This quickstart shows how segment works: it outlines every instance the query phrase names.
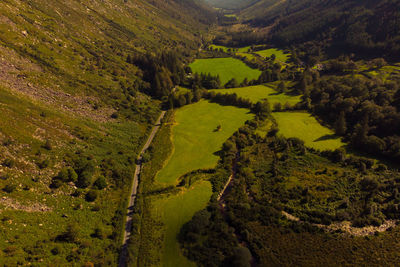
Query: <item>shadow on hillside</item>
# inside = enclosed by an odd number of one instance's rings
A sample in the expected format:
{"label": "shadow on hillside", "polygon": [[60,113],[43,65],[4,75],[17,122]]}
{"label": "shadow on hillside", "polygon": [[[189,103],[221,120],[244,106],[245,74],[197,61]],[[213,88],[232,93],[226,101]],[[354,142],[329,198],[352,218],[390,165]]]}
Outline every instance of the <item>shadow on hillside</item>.
{"label": "shadow on hillside", "polygon": [[220,157],[223,155],[223,150],[221,150],[214,152],[213,155]]}
{"label": "shadow on hillside", "polygon": [[340,137],[334,134],[329,134],[322,136],[312,142],[316,142],[330,140],[339,139]]}

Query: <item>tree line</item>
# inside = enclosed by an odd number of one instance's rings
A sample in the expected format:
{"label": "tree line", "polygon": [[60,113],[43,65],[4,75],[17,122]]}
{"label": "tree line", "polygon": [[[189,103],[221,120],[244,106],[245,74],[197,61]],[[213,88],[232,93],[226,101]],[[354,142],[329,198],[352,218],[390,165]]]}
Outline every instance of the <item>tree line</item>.
{"label": "tree line", "polygon": [[399,81],[390,81],[383,83],[377,80],[362,79],[353,77],[328,77],[318,81],[310,92],[309,97],[311,101],[313,112],[335,128],[337,134],[344,137],[355,147],[363,151],[380,156],[384,156],[394,159],[400,159],[400,98]]}

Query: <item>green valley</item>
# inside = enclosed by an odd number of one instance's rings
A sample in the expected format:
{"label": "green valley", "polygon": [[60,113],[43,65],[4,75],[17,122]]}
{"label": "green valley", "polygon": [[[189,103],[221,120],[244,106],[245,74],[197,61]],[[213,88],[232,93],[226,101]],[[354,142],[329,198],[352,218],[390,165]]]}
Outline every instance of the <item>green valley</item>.
{"label": "green valley", "polygon": [[116,266],[120,267],[191,266],[396,266],[400,261],[400,169],[400,2],[391,0],[374,1],[250,0],[152,0],[31,1],[5,0],[0,3],[0,165],[0,266]]}

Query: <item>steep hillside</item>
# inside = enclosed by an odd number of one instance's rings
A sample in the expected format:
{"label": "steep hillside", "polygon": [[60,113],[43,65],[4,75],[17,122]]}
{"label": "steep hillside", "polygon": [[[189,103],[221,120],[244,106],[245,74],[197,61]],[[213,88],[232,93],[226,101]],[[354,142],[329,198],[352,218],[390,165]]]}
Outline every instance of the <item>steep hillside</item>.
{"label": "steep hillside", "polygon": [[[197,50],[207,26],[215,16],[199,1],[161,1],[101,0],[81,1],[77,0],[55,1],[34,0],[30,1],[6,0],[0,3],[0,232],[0,265],[12,266],[30,264],[65,266],[90,264],[116,265],[120,248],[126,197],[133,174],[134,161],[150,127],[159,113],[159,101],[151,98],[153,87],[146,79],[146,68],[129,59],[152,54],[155,59],[162,58],[166,63],[171,56],[175,65],[181,64]],[[159,54],[159,49],[179,51],[171,54]],[[163,73],[173,78],[168,69],[163,69]]]}
{"label": "steep hillside", "polygon": [[[356,0],[348,1],[339,0],[331,1],[323,0],[319,1],[303,0],[281,1],[271,7],[271,0],[262,0],[242,12],[242,16],[253,26],[262,27],[273,25],[269,40],[279,45],[286,45],[311,41],[325,42],[332,46],[352,52],[362,53],[376,56],[384,54],[388,57],[398,57],[400,50],[400,15],[399,11],[400,5],[398,1],[387,0],[383,1],[360,1]],[[261,8],[266,6],[271,8]]]}
{"label": "steep hillside", "polygon": [[240,11],[240,16],[245,20],[261,17],[266,17],[271,15],[267,12],[273,11],[278,7],[282,6],[282,4],[286,3],[286,0],[259,0],[254,3],[246,8]]}
{"label": "steep hillside", "polygon": [[212,0],[207,0],[208,3],[214,7],[218,8],[222,8],[228,10],[232,10],[244,8],[258,1],[256,0]]}

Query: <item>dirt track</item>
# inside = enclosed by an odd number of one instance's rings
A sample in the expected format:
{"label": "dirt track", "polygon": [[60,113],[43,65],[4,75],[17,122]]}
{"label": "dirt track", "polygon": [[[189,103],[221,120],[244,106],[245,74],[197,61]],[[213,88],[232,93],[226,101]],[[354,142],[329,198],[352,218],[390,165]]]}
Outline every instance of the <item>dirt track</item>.
{"label": "dirt track", "polygon": [[122,267],[126,266],[127,247],[128,241],[130,237],[132,228],[133,210],[136,198],[137,191],[140,174],[141,169],[142,165],[142,159],[143,153],[147,150],[160,127],[161,121],[165,115],[166,111],[162,111],[149,136],[145,144],[139,154],[136,165],[134,177],[129,197],[129,204],[127,210],[126,224],[125,226],[124,235],[121,253],[119,262],[119,266]]}

